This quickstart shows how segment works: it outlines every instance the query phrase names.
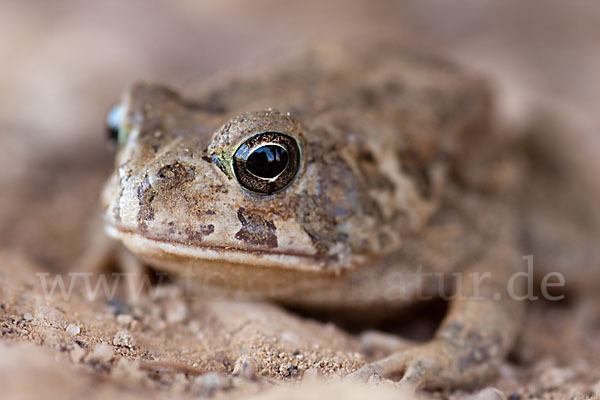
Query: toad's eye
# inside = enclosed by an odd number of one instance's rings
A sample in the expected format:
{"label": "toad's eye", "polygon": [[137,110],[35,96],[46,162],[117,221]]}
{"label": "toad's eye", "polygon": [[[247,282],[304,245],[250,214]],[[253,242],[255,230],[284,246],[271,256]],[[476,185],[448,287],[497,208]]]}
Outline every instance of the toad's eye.
{"label": "toad's eye", "polygon": [[293,137],[279,132],[263,132],[250,137],[238,147],[233,157],[233,171],[238,182],[247,190],[263,195],[268,195],[276,193],[288,187],[299,171],[301,154],[299,144]]}
{"label": "toad's eye", "polygon": [[109,111],[106,116],[105,124],[107,135],[110,141],[116,143],[119,141],[119,133],[121,122],[123,118],[123,107],[119,104],[115,104]]}

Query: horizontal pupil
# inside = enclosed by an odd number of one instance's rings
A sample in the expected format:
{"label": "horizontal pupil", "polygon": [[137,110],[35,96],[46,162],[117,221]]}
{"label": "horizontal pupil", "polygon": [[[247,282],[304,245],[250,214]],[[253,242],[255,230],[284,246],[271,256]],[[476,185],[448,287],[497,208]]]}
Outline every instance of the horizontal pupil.
{"label": "horizontal pupil", "polygon": [[276,145],[264,145],[259,148],[250,154],[246,162],[246,169],[255,176],[269,179],[277,176],[284,171],[288,164],[289,159],[288,152],[283,147]]}

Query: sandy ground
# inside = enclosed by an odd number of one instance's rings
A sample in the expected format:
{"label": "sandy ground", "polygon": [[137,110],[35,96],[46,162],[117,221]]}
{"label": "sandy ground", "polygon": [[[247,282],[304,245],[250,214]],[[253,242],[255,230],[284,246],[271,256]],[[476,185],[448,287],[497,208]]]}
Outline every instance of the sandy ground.
{"label": "sandy ground", "polygon": [[[2,252],[0,278],[0,377],[4,398],[66,398],[118,396],[128,398],[163,398],[176,395],[185,398],[216,396],[220,398],[237,398],[248,396],[259,398],[329,398],[333,392],[352,398],[418,398],[422,399],[461,398],[472,394],[462,391],[413,394],[404,392],[392,381],[375,381],[362,388],[341,379],[373,357],[362,350],[358,337],[345,332],[333,325],[299,317],[275,305],[262,303],[238,303],[225,300],[209,300],[185,295],[183,285],[176,283],[158,285],[136,302],[128,301],[120,286],[114,298],[108,300],[103,296],[90,300],[82,280],[74,284],[71,296],[64,296],[59,287],[50,295],[54,278],[28,257],[14,252]],[[543,304],[531,305],[523,335],[511,356],[501,367],[499,375],[488,383],[509,398],[582,399],[600,394],[600,322],[595,311],[582,306]],[[70,279],[65,275],[65,289],[69,291]]]}
{"label": "sandy ground", "polygon": [[[112,154],[104,142],[102,118],[125,86],[142,77],[181,85],[222,70],[251,68],[252,64],[297,51],[306,41],[327,38],[350,40],[367,36],[396,37],[433,50],[438,48],[475,70],[490,76],[498,89],[499,107],[505,118],[521,119],[540,101],[561,109],[577,128],[570,132],[582,165],[597,169],[600,81],[595,73],[600,67],[597,40],[600,30],[600,7],[578,0],[566,7],[559,1],[533,2],[503,1],[347,1],[287,3],[264,0],[250,3],[240,1],[168,2],[132,0],[117,3],[61,1],[49,2],[0,2],[0,194],[0,388],[3,398],[168,398],[172,397],[259,398],[434,398],[495,398],[493,391],[408,394],[392,381],[379,381],[361,387],[340,379],[374,357],[364,352],[358,336],[329,323],[304,318],[271,304],[250,304],[185,297],[180,284],[172,282],[132,303],[119,289],[114,300],[86,298],[81,284],[75,285],[69,299],[45,295],[41,273],[64,272],[73,266],[98,227],[93,223],[99,189],[110,168]],[[600,395],[600,319],[597,304],[574,292],[561,304],[532,302],[520,342],[489,386],[500,389],[503,398],[582,399]]]}
{"label": "sandy ground", "polygon": [[[160,398],[175,395],[185,398],[216,395],[220,398],[238,398],[251,395],[260,398],[277,398],[285,392],[304,399],[314,394],[317,398],[327,398],[332,390],[357,396],[356,390],[377,398],[388,398],[390,393],[407,398],[463,398],[467,393],[460,391],[451,393],[437,392],[415,395],[403,392],[393,381],[380,381],[359,389],[341,378],[371,358],[362,349],[358,338],[330,324],[299,317],[275,305],[262,303],[238,303],[225,300],[209,300],[185,295],[183,285],[176,283],[161,284],[135,302],[128,301],[120,289],[110,301],[101,295],[95,300],[88,299],[83,281],[74,284],[71,296],[64,296],[58,285],[51,296],[53,278],[30,259],[17,253],[2,252],[0,277],[0,381],[6,398],[33,398],[42,394],[57,398],[75,398],[82,395],[103,398],[109,394],[131,398]],[[600,394],[600,352],[599,321],[590,320],[591,313],[582,306],[544,304],[531,305],[524,333],[509,360],[503,364],[497,377],[489,383],[511,398],[581,399]],[[65,275],[65,290],[69,289],[70,282]]]}

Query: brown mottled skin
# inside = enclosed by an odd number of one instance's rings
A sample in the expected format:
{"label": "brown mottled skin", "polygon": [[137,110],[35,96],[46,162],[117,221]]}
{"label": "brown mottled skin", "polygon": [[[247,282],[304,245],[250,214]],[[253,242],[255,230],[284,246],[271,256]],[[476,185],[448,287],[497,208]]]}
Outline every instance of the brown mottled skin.
{"label": "brown mottled skin", "polygon": [[[208,83],[189,99],[162,85],[138,83],[125,94],[115,172],[106,184],[102,198],[107,231],[146,262],[160,269],[195,276],[201,286],[215,286],[230,297],[269,299],[298,306],[344,309],[353,313],[388,312],[413,304],[429,294],[438,294],[441,280],[430,273],[463,273],[463,284],[457,286],[448,313],[434,338],[429,343],[408,346],[354,373],[361,380],[375,373],[385,376],[402,376],[402,381],[421,387],[451,387],[478,384],[494,372],[511,347],[521,322],[524,305],[506,296],[506,283],[513,272],[525,267],[518,241],[520,232],[515,191],[519,181],[518,169],[507,168],[501,136],[493,132],[489,90],[484,83],[448,63],[416,52],[389,49],[384,51],[310,53],[286,67],[264,74]],[[242,141],[258,132],[279,131],[297,139],[303,154],[297,175],[288,188],[274,195],[258,195],[243,189],[231,171],[231,157]],[[472,273],[489,273],[476,290]],[[515,158],[507,165],[519,165]]]}

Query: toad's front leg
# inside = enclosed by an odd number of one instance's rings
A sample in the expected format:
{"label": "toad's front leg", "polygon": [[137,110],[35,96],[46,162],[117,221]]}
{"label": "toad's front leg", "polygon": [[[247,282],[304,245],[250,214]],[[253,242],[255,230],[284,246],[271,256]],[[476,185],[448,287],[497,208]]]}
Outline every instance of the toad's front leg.
{"label": "toad's front leg", "polygon": [[366,365],[349,376],[364,380],[375,374],[388,378],[401,377],[400,381],[416,388],[447,388],[476,385],[493,374],[511,347],[519,330],[524,312],[524,304],[507,296],[507,284],[515,257],[495,257],[465,272],[464,279],[451,303],[449,312],[435,336],[430,342],[405,348],[383,359]]}

